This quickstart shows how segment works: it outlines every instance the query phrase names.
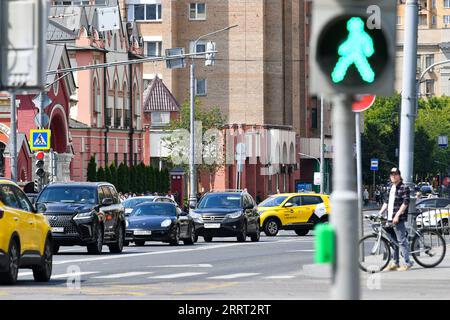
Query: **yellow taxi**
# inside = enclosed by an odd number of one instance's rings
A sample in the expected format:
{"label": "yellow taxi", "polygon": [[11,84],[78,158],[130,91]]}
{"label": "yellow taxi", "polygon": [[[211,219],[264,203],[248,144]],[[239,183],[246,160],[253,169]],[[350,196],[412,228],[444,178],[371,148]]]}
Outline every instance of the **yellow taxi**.
{"label": "yellow taxi", "polygon": [[13,284],[17,281],[18,271],[19,268],[25,268],[32,269],[35,281],[42,282],[46,282],[50,280],[52,269],[52,237],[51,228],[47,220],[42,213],[38,213],[25,194],[15,183],[4,178],[0,178],[0,284]]}
{"label": "yellow taxi", "polygon": [[298,236],[305,236],[317,223],[327,223],[330,212],[329,195],[313,193],[286,193],[284,194],[277,194],[269,197],[258,205],[258,212],[260,215],[260,226],[267,236],[276,236],[280,230],[294,230]]}

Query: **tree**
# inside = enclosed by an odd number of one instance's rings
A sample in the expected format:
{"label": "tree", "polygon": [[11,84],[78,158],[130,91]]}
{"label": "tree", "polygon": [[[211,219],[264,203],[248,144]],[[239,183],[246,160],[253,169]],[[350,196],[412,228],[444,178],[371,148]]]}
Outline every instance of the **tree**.
{"label": "tree", "polygon": [[118,189],[120,192],[125,193],[129,192],[128,177],[127,169],[126,165],[122,162],[119,166],[117,171]]}
{"label": "tree", "polygon": [[[197,173],[206,169],[212,177],[223,165],[223,151],[224,142],[221,135],[211,134],[213,129],[221,130],[226,123],[226,119],[218,107],[209,107],[207,108],[202,106],[198,97],[195,101],[195,111],[194,113],[195,121],[200,121],[202,124],[202,149],[196,151],[201,153],[200,158],[202,159],[201,164],[197,165]],[[165,146],[169,151],[169,155],[168,160],[175,165],[182,168],[187,172],[189,172],[189,139],[185,134],[177,134],[179,129],[190,130],[190,105],[188,100],[185,100],[180,108],[180,117],[170,122],[169,130],[175,133],[163,139]]]}
{"label": "tree", "polygon": [[129,167],[128,168],[129,186],[130,192],[136,193],[138,188],[137,189],[136,172],[136,168],[134,165]]}
{"label": "tree", "polygon": [[97,166],[94,155],[93,157],[92,155],[88,164],[87,175],[87,181],[93,182],[97,181]]}
{"label": "tree", "polygon": [[97,171],[97,181],[102,182],[106,181],[105,180],[105,172],[103,168],[104,167],[99,167]]}
{"label": "tree", "polygon": [[105,169],[105,181],[111,183],[112,179],[111,170],[110,172],[110,167],[107,165],[106,164],[104,171]]}
{"label": "tree", "polygon": [[117,188],[118,183],[117,170],[117,169],[114,162],[110,165],[111,181],[111,183]]}

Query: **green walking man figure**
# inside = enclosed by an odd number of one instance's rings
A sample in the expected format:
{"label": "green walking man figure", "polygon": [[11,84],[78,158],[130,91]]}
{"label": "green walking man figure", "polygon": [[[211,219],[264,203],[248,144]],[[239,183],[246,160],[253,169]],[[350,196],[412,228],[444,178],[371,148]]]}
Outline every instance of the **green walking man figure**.
{"label": "green walking man figure", "polygon": [[369,34],[364,30],[364,23],[362,19],[358,17],[352,17],[347,23],[347,29],[349,33],[347,40],[339,46],[338,53],[340,57],[331,75],[334,83],[338,83],[344,80],[348,70],[351,65],[354,64],[363,80],[368,83],[372,83],[375,78],[375,74],[371,67],[371,66],[367,59],[375,53],[373,41]]}

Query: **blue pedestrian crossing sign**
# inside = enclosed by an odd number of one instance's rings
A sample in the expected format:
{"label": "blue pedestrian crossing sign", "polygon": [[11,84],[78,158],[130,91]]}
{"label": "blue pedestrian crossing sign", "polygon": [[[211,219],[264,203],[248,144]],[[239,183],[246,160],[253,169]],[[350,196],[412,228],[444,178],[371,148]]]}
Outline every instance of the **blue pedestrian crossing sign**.
{"label": "blue pedestrian crossing sign", "polygon": [[51,131],[47,129],[31,129],[30,132],[30,148],[32,151],[41,150],[49,150],[50,148],[50,143]]}

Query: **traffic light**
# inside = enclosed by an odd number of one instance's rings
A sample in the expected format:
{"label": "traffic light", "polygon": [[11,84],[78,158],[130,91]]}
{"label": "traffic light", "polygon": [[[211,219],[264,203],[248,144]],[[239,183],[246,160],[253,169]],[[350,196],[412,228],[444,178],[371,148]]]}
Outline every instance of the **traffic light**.
{"label": "traffic light", "polygon": [[311,68],[310,75],[311,94],[370,94],[384,96],[391,96],[394,92],[395,68],[396,33],[396,1],[390,0],[322,0],[313,2],[313,12],[310,63]]}
{"label": "traffic light", "polygon": [[40,151],[38,152],[37,152],[35,156],[37,160],[36,161],[35,166],[36,164],[36,172],[35,170],[36,175],[40,178],[42,178],[45,176],[44,163],[45,165],[44,160],[45,156],[44,152]]}
{"label": "traffic light", "polygon": [[[205,61],[205,66],[211,66],[215,65],[215,58],[216,54],[214,53],[207,53],[205,56],[206,60]],[[211,41],[206,44],[206,51],[216,51],[216,46],[215,42],[211,42]]]}

